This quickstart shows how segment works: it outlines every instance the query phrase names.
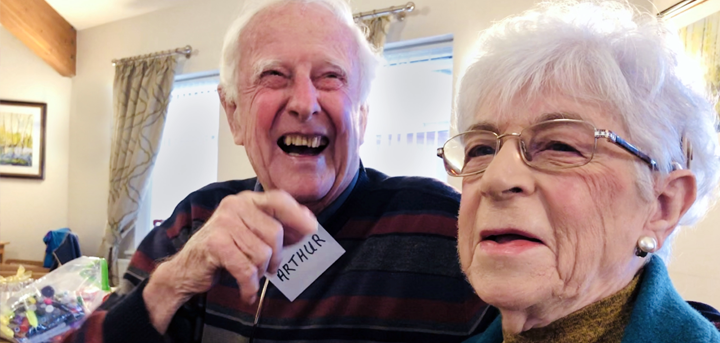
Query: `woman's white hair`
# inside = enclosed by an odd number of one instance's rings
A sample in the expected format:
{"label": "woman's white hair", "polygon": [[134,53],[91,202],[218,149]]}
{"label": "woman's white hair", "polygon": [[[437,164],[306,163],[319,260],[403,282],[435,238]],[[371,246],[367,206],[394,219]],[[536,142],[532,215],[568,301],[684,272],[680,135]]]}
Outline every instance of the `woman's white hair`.
{"label": "woman's white hair", "polygon": [[[601,104],[618,117],[629,133],[627,139],[656,160],[662,176],[670,171],[672,162],[686,166],[686,152],[681,143],[683,138],[688,140],[694,150],[691,168],[697,179],[697,199],[678,225],[694,225],[714,202],[720,170],[716,129],[717,115],[700,74],[684,56],[677,34],[671,30],[654,15],[640,11],[624,2],[612,1],[567,1],[541,2],[536,7],[517,16],[504,19],[482,33],[478,42],[477,56],[463,76],[455,103],[454,127],[459,131],[466,130],[480,107],[486,105],[499,109],[508,108],[511,103],[533,99],[548,93],[561,94],[577,99]],[[637,163],[638,187],[645,198],[652,196],[653,175],[645,163]],[[657,254],[665,260],[669,256],[672,236]]]}
{"label": "woman's white hair", "polygon": [[237,80],[241,46],[240,37],[243,31],[254,16],[263,10],[272,7],[281,6],[292,2],[299,3],[312,3],[321,5],[329,9],[341,23],[350,28],[358,48],[357,55],[360,73],[360,103],[365,103],[370,91],[370,87],[380,60],[377,50],[368,43],[365,37],[365,27],[358,23],[354,22],[351,8],[346,0],[246,0],[243,9],[227,30],[224,39],[220,65],[220,85],[222,86],[225,98],[229,101],[235,101],[237,96]]}

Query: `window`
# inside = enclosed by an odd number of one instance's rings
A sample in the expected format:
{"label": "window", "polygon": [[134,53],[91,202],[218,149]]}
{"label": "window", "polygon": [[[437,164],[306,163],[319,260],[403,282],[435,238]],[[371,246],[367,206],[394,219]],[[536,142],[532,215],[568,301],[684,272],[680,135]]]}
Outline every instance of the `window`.
{"label": "window", "polygon": [[447,178],[442,162],[436,155],[436,149],[448,140],[452,105],[452,38],[448,36],[435,38],[387,44],[384,54],[387,64],[379,69],[369,99],[370,109],[364,142],[360,149],[360,155],[365,166],[377,169],[389,175],[396,176],[402,175],[431,177],[446,182]]}
{"label": "window", "polygon": [[217,90],[218,80],[217,76],[181,80],[176,78],[171,95],[160,148],[152,174],[148,192],[141,207],[135,234],[135,243],[132,248],[138,245],[151,228],[170,217],[176,205],[190,193],[210,183],[217,181],[218,163],[218,137],[220,106]]}

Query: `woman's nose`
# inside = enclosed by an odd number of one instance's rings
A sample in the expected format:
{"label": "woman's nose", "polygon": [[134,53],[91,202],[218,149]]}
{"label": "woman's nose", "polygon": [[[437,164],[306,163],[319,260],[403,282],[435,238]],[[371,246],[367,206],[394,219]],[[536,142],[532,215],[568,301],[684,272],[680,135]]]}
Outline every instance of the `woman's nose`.
{"label": "woman's nose", "polygon": [[516,137],[508,137],[485,171],[479,179],[480,192],[485,196],[498,200],[507,200],[517,195],[526,194],[531,194],[534,190],[533,170],[525,163],[520,154],[519,141]]}
{"label": "woman's nose", "polygon": [[309,120],[311,116],[320,112],[320,106],[318,100],[318,92],[312,81],[309,77],[296,77],[293,81],[293,85],[290,89],[290,98],[286,109],[293,115],[298,117],[302,122]]}

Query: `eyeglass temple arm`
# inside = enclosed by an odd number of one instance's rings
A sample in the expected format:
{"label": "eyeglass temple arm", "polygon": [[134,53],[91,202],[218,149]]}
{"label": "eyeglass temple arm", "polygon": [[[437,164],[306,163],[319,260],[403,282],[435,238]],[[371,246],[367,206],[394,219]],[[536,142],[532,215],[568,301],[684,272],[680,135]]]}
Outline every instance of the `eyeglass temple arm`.
{"label": "eyeglass temple arm", "polygon": [[656,161],[646,154],[641,151],[636,147],[626,141],[611,131],[605,130],[597,130],[595,136],[605,138],[609,141],[623,148],[627,151],[631,153],[639,158],[645,162],[650,166],[652,170],[657,171],[658,169]]}

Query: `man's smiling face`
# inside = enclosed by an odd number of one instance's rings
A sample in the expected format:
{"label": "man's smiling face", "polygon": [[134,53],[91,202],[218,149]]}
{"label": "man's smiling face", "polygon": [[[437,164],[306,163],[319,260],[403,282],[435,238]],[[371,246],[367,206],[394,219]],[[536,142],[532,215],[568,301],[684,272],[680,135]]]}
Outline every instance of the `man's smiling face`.
{"label": "man's smiling face", "polygon": [[357,56],[358,48],[350,28],[339,21],[327,8],[317,4],[290,3],[266,8],[253,18],[240,36],[240,55],[236,101],[222,100],[236,144],[244,145],[251,163],[264,189],[282,189],[317,213],[338,197],[351,181],[359,165],[359,149],[364,133],[367,112],[360,102],[360,71]]}

